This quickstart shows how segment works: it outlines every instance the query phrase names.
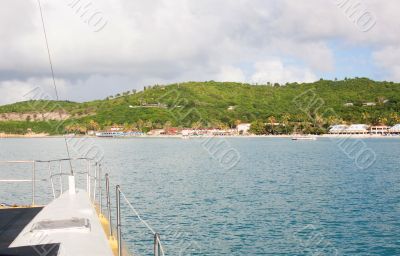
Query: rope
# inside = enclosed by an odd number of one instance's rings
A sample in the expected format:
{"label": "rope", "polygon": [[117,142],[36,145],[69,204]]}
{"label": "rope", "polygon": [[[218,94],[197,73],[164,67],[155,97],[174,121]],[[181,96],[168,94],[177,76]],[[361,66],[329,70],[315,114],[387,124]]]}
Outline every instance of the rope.
{"label": "rope", "polygon": [[138,212],[129,201],[123,192],[120,190],[121,195],[122,195],[126,202],[132,210],[136,215],[140,221],[144,224],[153,235],[157,234],[156,233],[146,221],[142,219],[139,213]]}
{"label": "rope", "polygon": [[[59,101],[59,99],[57,87],[55,78],[53,65],[51,56],[50,49],[47,36],[46,28],[44,18],[42,8],[40,0],[37,0],[37,1],[39,8],[42,24],[43,32],[46,45],[47,52],[48,56],[49,63],[51,71],[52,78],[54,90],[55,90],[56,100]],[[64,140],[68,157],[70,159],[70,153],[68,143],[66,138],[64,135]],[[71,175],[73,175],[73,169],[72,165],[71,160],[69,160]],[[60,118],[62,121],[62,117],[61,110],[59,112]]]}
{"label": "rope", "polygon": [[[153,235],[156,235],[156,233],[152,227],[142,218],[138,212],[133,206],[127,198],[125,194],[119,189],[120,192],[125,201],[131,209],[134,212],[137,217],[147,228]],[[161,252],[163,256],[165,255],[163,247],[161,242],[159,238],[157,237],[158,242],[160,246]]]}

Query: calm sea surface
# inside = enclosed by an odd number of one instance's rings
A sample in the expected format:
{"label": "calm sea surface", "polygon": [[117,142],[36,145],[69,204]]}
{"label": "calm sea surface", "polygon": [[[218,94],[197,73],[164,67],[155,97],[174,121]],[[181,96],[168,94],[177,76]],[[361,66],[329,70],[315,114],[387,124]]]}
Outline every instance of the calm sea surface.
{"label": "calm sea surface", "polygon": [[[377,161],[368,169],[361,169],[331,139],[321,139],[317,141],[292,141],[288,139],[256,138],[232,138],[228,139],[213,139],[223,148],[240,156],[239,162],[231,168],[226,161],[216,154],[199,139],[184,140],[180,139],[90,139],[84,143],[93,145],[104,154],[104,167],[110,173],[113,185],[120,184],[123,191],[143,217],[161,236],[167,255],[400,255],[400,139],[364,139],[365,146],[375,152]],[[63,139],[0,139],[0,159],[5,160],[65,158],[66,154]],[[123,237],[129,247],[139,255],[150,255],[152,248],[152,234],[129,211],[127,205],[123,203]],[[0,201],[6,203],[29,202],[30,184],[0,184]],[[29,166],[18,166],[0,165],[0,179],[30,177]],[[52,196],[47,183],[43,181],[38,192],[38,200],[43,203]],[[40,179],[49,175],[46,165],[38,165]],[[75,146],[73,150],[74,157],[81,151]]]}

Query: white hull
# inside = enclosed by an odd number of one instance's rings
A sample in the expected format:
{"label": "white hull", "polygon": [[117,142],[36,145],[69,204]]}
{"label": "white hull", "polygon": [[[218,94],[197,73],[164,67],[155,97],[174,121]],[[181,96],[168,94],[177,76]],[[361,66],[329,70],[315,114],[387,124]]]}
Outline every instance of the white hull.
{"label": "white hull", "polygon": [[[46,206],[42,210],[24,229],[9,247],[16,247],[38,245],[43,244],[56,243],[60,244],[59,256],[65,256],[69,255],[80,256],[97,255],[112,256],[113,254],[106,235],[103,229],[97,214],[85,190],[78,189],[75,194],[66,192]],[[79,220],[85,220],[88,225],[84,226],[71,226],[72,222]],[[59,227],[60,222],[66,222],[65,227]],[[40,228],[41,223],[46,223],[46,227]],[[52,221],[58,227],[51,227]]]}
{"label": "white hull", "polygon": [[299,136],[297,137],[292,137],[292,140],[299,140],[314,141],[318,139],[316,137],[306,136]]}

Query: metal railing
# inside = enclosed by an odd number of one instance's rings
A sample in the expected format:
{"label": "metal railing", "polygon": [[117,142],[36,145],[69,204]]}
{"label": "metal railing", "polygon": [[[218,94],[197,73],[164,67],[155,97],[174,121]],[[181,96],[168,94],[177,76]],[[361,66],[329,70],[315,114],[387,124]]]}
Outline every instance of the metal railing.
{"label": "metal railing", "polygon": [[163,256],[165,255],[163,247],[160,240],[160,234],[154,231],[154,230],[141,216],[138,212],[133,206],[121,189],[119,185],[117,185],[116,188],[116,195],[117,217],[116,215],[117,223],[117,230],[118,252],[118,256],[122,256],[122,245],[121,247],[122,239],[122,235],[121,212],[121,197],[123,198],[126,203],[139,220],[153,235],[154,237],[154,256]]}
{"label": "metal railing", "polygon": [[31,205],[34,206],[35,204],[35,198],[36,176],[36,172],[35,161],[0,161],[0,164],[32,164],[32,176],[31,180],[23,179],[4,180],[0,180],[0,182],[7,183],[26,182],[31,182],[32,190],[32,198]]}
{"label": "metal railing", "polygon": [[[48,173],[53,196],[54,199],[62,195],[64,191],[63,184],[63,177],[69,176],[82,175],[86,175],[86,190],[91,201],[95,206],[98,202],[99,212],[103,217],[103,203],[102,168],[101,164],[90,158],[67,158],[65,159],[48,160],[8,161],[0,161],[0,164],[31,164],[31,179],[16,179],[0,180],[0,182],[14,183],[15,182],[31,182],[31,186],[32,196],[31,205],[35,207],[36,189],[36,178],[37,166],[40,164],[48,164]],[[120,186],[118,184],[115,188],[116,194],[116,235],[118,256],[123,256],[122,235],[121,208],[121,197],[122,197],[131,210],[153,235],[154,242],[153,246],[154,256],[165,256],[160,238],[160,234],[154,231],[146,221],[144,221],[138,212],[122,191]],[[105,174],[106,212],[109,228],[108,236],[112,238],[114,237],[113,228],[110,187],[110,178],[108,173]],[[82,162],[85,166],[83,171],[79,171],[79,168],[74,168],[75,172],[63,172],[62,166],[63,162]],[[54,179],[58,176],[59,188],[59,193],[57,197]],[[57,164],[58,168],[57,172],[53,172],[52,165]],[[39,181],[47,181],[46,179]]]}

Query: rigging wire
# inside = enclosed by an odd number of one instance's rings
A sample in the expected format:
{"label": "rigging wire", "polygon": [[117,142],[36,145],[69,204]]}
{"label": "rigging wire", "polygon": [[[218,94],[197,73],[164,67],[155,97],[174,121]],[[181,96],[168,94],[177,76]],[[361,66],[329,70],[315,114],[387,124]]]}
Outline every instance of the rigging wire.
{"label": "rigging wire", "polygon": [[[146,227],[154,236],[156,233],[152,227],[143,219],[139,213],[133,206],[121,189],[119,187],[119,192],[120,192],[125,201],[136,216]],[[164,249],[162,244],[158,237],[157,236],[157,240],[160,246],[161,252],[161,256],[165,256]]]}
{"label": "rigging wire", "polygon": [[[59,101],[59,97],[55,78],[53,65],[47,35],[45,23],[41,4],[40,0],[37,0],[37,1],[39,8],[42,24],[43,31],[48,57],[52,77],[53,85],[56,97],[56,100]],[[68,157],[69,161],[71,175],[73,175],[74,174],[71,161],[70,152],[67,140],[65,136],[64,135],[64,140]],[[62,119],[61,109],[59,112],[60,118],[61,121]]]}

